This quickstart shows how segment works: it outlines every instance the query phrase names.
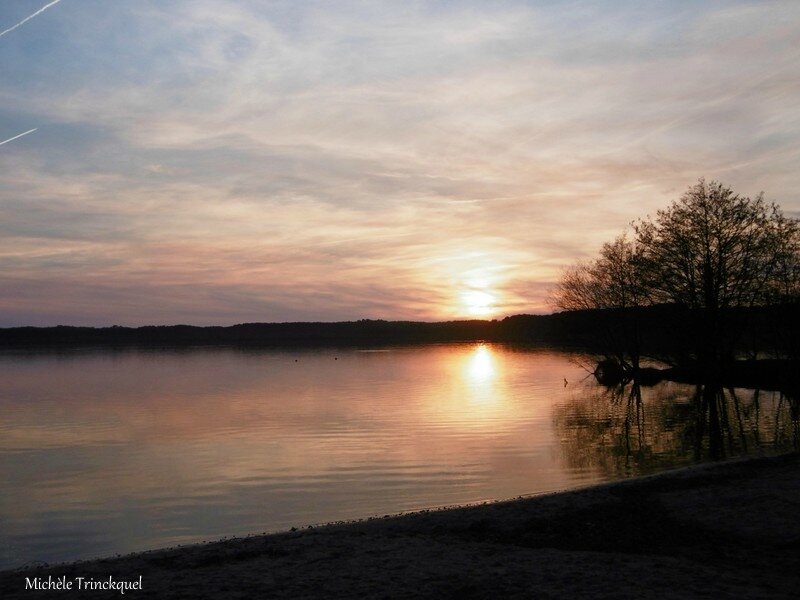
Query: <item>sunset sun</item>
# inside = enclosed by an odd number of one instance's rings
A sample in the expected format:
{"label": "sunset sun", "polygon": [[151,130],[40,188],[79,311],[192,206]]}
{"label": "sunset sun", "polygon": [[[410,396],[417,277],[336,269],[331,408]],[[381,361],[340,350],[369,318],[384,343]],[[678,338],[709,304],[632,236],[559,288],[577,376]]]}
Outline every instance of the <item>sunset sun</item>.
{"label": "sunset sun", "polygon": [[488,292],[480,290],[470,290],[462,294],[462,301],[465,311],[468,315],[484,317],[495,313],[495,304],[496,300],[495,296]]}

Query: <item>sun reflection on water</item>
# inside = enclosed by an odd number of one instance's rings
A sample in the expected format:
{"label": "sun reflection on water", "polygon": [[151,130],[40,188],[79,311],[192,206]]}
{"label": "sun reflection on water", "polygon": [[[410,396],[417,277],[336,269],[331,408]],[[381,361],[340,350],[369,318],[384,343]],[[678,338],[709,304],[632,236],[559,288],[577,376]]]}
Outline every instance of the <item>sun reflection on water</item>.
{"label": "sun reflection on water", "polygon": [[487,383],[496,377],[496,369],[495,360],[490,349],[485,345],[481,343],[468,358],[466,371],[467,377],[472,383]]}

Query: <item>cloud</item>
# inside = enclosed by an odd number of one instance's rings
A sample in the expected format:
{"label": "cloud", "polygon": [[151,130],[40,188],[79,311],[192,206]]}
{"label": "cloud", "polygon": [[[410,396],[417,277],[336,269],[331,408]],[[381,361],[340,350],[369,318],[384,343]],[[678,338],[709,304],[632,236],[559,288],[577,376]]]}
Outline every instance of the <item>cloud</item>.
{"label": "cloud", "polygon": [[[0,65],[14,83],[0,92],[2,123],[37,118],[43,143],[34,150],[22,144],[1,159],[4,186],[0,198],[0,263],[21,291],[39,279],[70,290],[75,321],[96,323],[190,320],[201,322],[307,318],[441,318],[468,315],[460,299],[476,279],[489,282],[500,314],[547,310],[546,289],[567,263],[591,255],[632,220],[664,206],[700,176],[721,179],[747,195],[763,190],[790,212],[800,209],[798,83],[800,7],[788,2],[770,10],[747,3],[695,3],[680,10],[647,3],[631,9],[581,2],[534,5],[525,2],[440,4],[354,3],[274,3],[195,0],[191,2],[86,3],[58,13],[54,25],[65,34],[35,54],[10,37]],[[5,288],[0,305],[6,313],[52,323],[68,313]],[[102,27],[88,37],[82,29],[89,16]]]}

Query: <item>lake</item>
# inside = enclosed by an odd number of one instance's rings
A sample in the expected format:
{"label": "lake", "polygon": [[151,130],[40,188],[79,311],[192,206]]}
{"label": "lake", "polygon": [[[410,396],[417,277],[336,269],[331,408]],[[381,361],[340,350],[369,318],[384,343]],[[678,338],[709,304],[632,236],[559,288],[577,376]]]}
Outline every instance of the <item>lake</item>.
{"label": "lake", "polygon": [[[508,498],[592,484],[708,460],[710,423],[697,407],[694,386],[665,383],[642,389],[640,399],[628,391],[602,388],[588,373],[592,362],[578,354],[489,344],[460,344],[381,349],[269,350],[211,349],[161,351],[89,351],[0,354],[0,568],[93,557],[432,507]],[[728,390],[720,402],[721,455],[764,454],[797,446],[798,405],[778,392]]]}

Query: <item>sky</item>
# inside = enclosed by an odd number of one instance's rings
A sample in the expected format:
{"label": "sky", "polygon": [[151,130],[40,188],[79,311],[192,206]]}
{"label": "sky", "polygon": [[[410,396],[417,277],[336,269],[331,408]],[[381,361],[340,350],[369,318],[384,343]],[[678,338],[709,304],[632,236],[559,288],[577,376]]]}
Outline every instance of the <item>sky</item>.
{"label": "sky", "polygon": [[0,5],[0,200],[0,327],[31,325],[233,324],[238,322],[379,319],[441,320],[552,312],[546,297],[566,266],[591,256],[634,221],[670,204],[700,177],[718,180],[751,197],[761,191],[795,218],[800,210],[800,1],[466,1],[350,2],[215,0],[4,0]]}

